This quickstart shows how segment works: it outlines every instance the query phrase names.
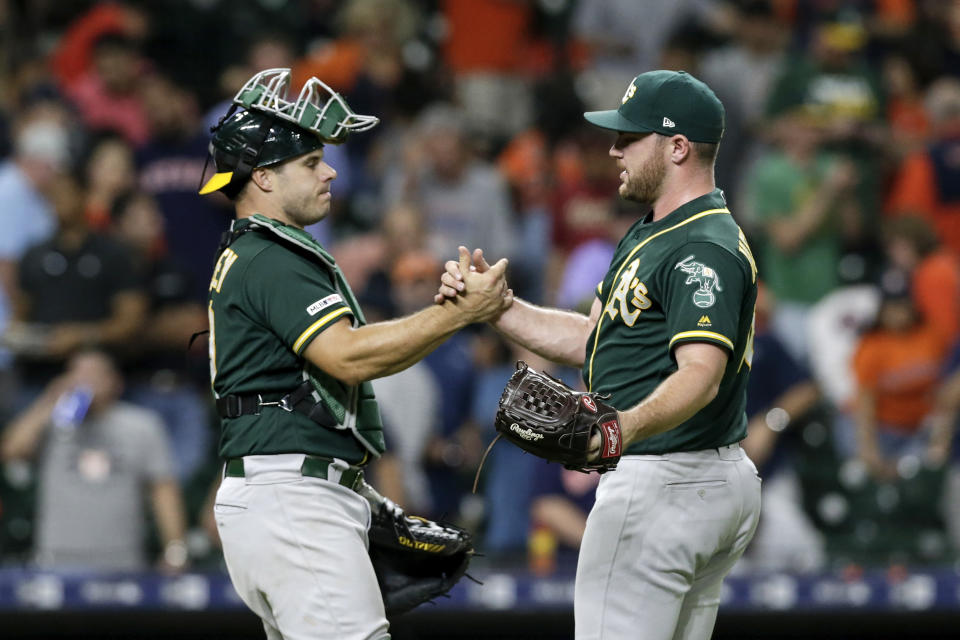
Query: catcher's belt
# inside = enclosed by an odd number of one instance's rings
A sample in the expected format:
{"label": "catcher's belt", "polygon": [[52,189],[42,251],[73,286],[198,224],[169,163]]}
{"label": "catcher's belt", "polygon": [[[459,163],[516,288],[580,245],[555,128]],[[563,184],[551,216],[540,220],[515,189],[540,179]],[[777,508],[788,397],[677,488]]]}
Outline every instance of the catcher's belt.
{"label": "catcher's belt", "polygon": [[[352,490],[356,490],[363,481],[363,473],[361,467],[351,466],[346,469],[337,469],[336,472],[331,472],[331,466],[335,461],[331,458],[319,456],[306,455],[299,471],[304,476],[333,481]],[[225,472],[225,477],[245,477],[243,458],[226,459]]]}
{"label": "catcher's belt", "polygon": [[274,393],[232,394],[219,398],[215,401],[220,418],[235,418],[245,415],[260,415],[262,408],[267,407],[274,407],[289,412],[296,412],[305,415],[316,423],[328,428],[337,428],[338,424],[322,401],[314,401],[312,396],[313,388],[309,381],[305,381],[293,391],[285,394]]}

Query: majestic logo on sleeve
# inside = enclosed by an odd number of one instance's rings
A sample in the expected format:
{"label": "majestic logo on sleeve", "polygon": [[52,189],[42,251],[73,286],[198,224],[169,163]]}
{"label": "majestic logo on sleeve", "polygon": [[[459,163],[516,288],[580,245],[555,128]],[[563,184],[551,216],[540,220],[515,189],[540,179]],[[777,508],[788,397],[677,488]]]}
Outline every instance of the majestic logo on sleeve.
{"label": "majestic logo on sleeve", "polygon": [[679,269],[688,275],[684,284],[688,285],[694,283],[698,284],[698,288],[692,295],[693,302],[697,307],[706,308],[712,307],[716,300],[715,292],[721,292],[722,288],[719,281],[719,277],[715,270],[699,262],[694,261],[695,255],[690,255],[675,265],[674,270]]}

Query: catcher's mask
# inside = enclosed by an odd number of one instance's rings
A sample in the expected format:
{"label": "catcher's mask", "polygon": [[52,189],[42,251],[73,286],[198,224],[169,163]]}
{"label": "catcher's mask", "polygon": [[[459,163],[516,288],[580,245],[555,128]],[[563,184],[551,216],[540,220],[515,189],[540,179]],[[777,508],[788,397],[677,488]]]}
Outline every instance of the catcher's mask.
{"label": "catcher's mask", "polygon": [[291,76],[290,69],[278,68],[261,71],[249,79],[234,97],[229,111],[212,130],[213,135],[209,146],[217,171],[200,189],[199,194],[207,194],[221,189],[228,197],[235,197],[245,184],[254,168],[274,165],[323,147],[325,143],[339,144],[345,141],[350,133],[368,130],[379,123],[379,119],[373,116],[355,114],[340,95],[314,76],[308,80],[295,100],[288,99]]}

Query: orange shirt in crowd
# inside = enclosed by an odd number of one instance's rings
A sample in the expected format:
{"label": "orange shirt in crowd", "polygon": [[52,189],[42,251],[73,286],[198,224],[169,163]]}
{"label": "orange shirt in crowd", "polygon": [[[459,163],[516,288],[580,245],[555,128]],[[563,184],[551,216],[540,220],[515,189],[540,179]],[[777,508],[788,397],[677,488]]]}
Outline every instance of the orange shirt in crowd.
{"label": "orange shirt in crowd", "polygon": [[887,211],[892,215],[908,214],[913,215],[920,215],[929,221],[944,244],[960,256],[960,202],[949,203],[939,201],[934,165],[928,154],[921,151],[911,155],[905,160],[896,177],[887,204]]}
{"label": "orange shirt in crowd", "polygon": [[361,43],[351,38],[341,38],[296,62],[292,70],[294,90],[298,90],[312,77],[317,77],[336,91],[347,94],[353,89],[357,79],[363,69],[364,61],[364,51]]}
{"label": "orange shirt in crowd", "polygon": [[919,97],[895,97],[890,99],[887,110],[887,120],[896,139],[909,145],[908,149],[897,148],[903,152],[912,151],[923,146],[930,133],[930,123],[922,101]]}
{"label": "orange shirt in crowd", "polygon": [[444,0],[443,8],[449,31],[445,49],[446,61],[455,73],[483,71],[516,71],[523,63],[525,49],[527,45],[527,29],[533,12],[528,3],[511,0]]}
{"label": "orange shirt in crowd", "polygon": [[853,361],[854,374],[860,387],[873,393],[876,400],[876,419],[879,424],[893,427],[905,432],[915,431],[932,408],[933,399],[945,354],[945,348],[936,331],[928,326],[920,326],[912,330],[901,333],[879,330],[865,335],[857,347]]}
{"label": "orange shirt in crowd", "polygon": [[953,345],[960,337],[960,258],[948,251],[937,251],[923,260],[915,269],[912,276],[912,297],[917,308],[923,316],[925,322],[937,331],[945,345]]}

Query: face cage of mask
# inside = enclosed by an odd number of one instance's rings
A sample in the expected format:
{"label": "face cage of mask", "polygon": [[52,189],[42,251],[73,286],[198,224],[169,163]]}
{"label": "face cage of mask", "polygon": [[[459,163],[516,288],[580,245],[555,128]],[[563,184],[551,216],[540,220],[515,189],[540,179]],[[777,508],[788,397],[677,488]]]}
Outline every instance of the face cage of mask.
{"label": "face cage of mask", "polygon": [[355,114],[339,94],[317,78],[309,78],[295,101],[287,100],[291,77],[290,70],[281,68],[262,71],[251,78],[238,92],[234,98],[234,103],[249,109],[260,110],[294,123],[298,126],[316,133],[326,140],[340,143],[348,133],[366,131],[378,124],[380,120],[373,116]]}

